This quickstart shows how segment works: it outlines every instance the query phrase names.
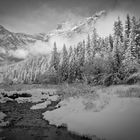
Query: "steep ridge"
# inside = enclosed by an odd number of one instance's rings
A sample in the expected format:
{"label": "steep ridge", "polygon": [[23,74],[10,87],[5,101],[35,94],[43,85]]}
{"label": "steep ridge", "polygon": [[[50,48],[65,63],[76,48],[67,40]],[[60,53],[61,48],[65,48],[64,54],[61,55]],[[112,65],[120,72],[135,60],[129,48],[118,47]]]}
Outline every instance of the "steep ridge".
{"label": "steep ridge", "polygon": [[82,20],[77,23],[73,23],[69,22],[68,21],[61,24],[58,24],[58,25],[57,29],[51,32],[45,36],[45,40],[47,41],[50,46],[52,46],[55,41],[57,45],[58,43],[58,49],[61,49],[63,45],[64,44],[65,44],[69,47],[71,45],[75,45],[79,42],[84,40],[87,39],[88,33],[89,35],[93,33],[93,29],[97,26],[95,25],[98,19],[99,19],[107,13],[104,11],[100,11],[102,12],[97,13],[94,15],[90,17],[86,18]]}
{"label": "steep ridge", "polygon": [[[0,24],[0,63],[1,65],[6,64],[10,64],[22,60],[26,58],[26,56],[30,56],[35,53],[38,54],[37,51],[40,54],[45,52],[46,53],[50,53],[51,50],[54,44],[54,42],[56,42],[58,50],[61,50],[65,43],[67,47],[76,45],[77,43],[86,39],[87,39],[87,36],[92,34],[94,29],[96,25],[97,20],[99,19],[107,13],[104,11],[100,11],[102,12],[97,13],[90,17],[83,19],[77,23],[73,23],[69,21],[65,22],[61,24],[58,24],[58,27],[54,30],[50,32],[47,34],[43,33],[32,35],[27,34],[23,33],[14,33],[8,30],[2,26]],[[21,53],[21,58],[20,56]]]}

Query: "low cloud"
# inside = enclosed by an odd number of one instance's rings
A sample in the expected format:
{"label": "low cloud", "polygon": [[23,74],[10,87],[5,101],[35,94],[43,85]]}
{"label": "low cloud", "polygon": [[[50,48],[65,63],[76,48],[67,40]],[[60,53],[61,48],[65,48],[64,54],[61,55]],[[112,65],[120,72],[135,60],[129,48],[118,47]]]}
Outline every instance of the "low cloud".
{"label": "low cloud", "polygon": [[37,41],[34,45],[30,46],[29,50],[29,54],[32,55],[44,55],[50,53],[50,52],[52,49],[52,47],[48,45],[49,44],[41,41]]}
{"label": "low cloud", "polygon": [[10,50],[9,52],[10,56],[20,59],[25,59],[29,56],[30,56],[45,55],[51,52],[52,48],[53,47],[48,46],[48,44],[44,42],[39,41],[38,40],[35,44],[28,47],[30,49],[26,50],[24,49]]}
{"label": "low cloud", "polygon": [[11,56],[12,56],[19,59],[25,59],[28,55],[28,51],[23,49],[16,49],[18,50],[13,51],[15,50],[12,50],[9,52]]}

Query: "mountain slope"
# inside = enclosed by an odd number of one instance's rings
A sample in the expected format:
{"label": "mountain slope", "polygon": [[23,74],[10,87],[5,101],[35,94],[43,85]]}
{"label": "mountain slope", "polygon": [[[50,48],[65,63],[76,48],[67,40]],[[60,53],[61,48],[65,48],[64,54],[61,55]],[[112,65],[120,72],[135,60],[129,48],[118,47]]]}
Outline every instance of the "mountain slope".
{"label": "mountain slope", "polygon": [[[11,61],[18,61],[18,58],[14,58],[16,57],[12,56],[11,51],[15,51],[19,49],[28,50],[28,47],[32,45],[37,41],[44,41],[43,36],[43,34],[34,35],[30,35],[22,33],[15,33],[11,32],[3,27],[3,26],[0,25],[0,65],[2,62],[5,63],[8,61],[10,62]],[[19,59],[20,61],[20,58]]]}
{"label": "mountain slope", "polygon": [[[58,25],[57,29],[56,29],[52,31],[47,34],[42,33],[40,34],[32,35],[21,33],[14,33],[6,29],[2,26],[0,26],[0,64],[9,63],[13,63],[19,61],[29,55],[39,54],[44,53],[42,54],[49,53],[50,53],[52,46],[53,48],[54,42],[56,42],[58,50],[61,50],[63,46],[63,44],[66,44],[67,47],[76,45],[77,43],[86,39],[87,39],[87,36],[91,34],[96,25],[95,25],[98,19],[105,15],[105,11],[100,11],[102,12],[97,13],[91,17],[86,18],[76,23],[73,23],[68,21]],[[21,58],[20,56],[21,54]]]}
{"label": "mountain slope", "polygon": [[26,47],[28,44],[33,43],[34,43],[38,40],[44,41],[42,40],[44,39],[40,37],[42,36],[37,35],[39,36],[35,36],[21,33],[14,33],[9,31],[2,26],[0,24],[0,47],[2,47],[8,49],[17,49],[22,47]]}

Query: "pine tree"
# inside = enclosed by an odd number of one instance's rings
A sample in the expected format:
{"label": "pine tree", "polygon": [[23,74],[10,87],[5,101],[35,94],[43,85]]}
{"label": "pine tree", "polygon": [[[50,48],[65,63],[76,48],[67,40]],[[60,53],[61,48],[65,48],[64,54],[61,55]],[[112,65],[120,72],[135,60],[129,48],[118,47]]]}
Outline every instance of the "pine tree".
{"label": "pine tree", "polygon": [[68,54],[68,56],[69,62],[72,55],[73,51],[72,46],[70,46],[69,49]]}
{"label": "pine tree", "polygon": [[[106,48],[107,49],[105,44],[105,40],[102,38],[100,38],[99,41],[99,45],[101,52],[100,50],[101,56],[104,56],[106,52]],[[98,51],[98,53],[99,53],[99,52]]]}
{"label": "pine tree", "polygon": [[112,35],[109,35],[109,41],[110,51],[114,50],[113,49],[113,39]]}
{"label": "pine tree", "polygon": [[135,41],[136,37],[136,31],[135,33],[136,29],[136,18],[134,17],[133,16],[132,21],[131,28],[129,38],[128,47],[125,51],[123,64],[125,67],[126,71],[130,71],[134,69],[134,68],[137,63],[137,57],[138,57],[137,53],[137,49],[136,40]]}
{"label": "pine tree", "polygon": [[91,44],[92,52],[93,57],[98,50],[99,52],[100,47],[99,49],[98,42],[98,37],[97,33],[96,28],[94,28],[91,40]]}
{"label": "pine tree", "polygon": [[138,60],[139,56],[139,45],[137,43],[137,34],[138,36],[137,31],[137,22],[135,17],[133,16],[132,20],[131,21],[131,27],[129,37],[129,41],[128,39],[127,46],[128,46],[126,50],[125,51],[123,65],[127,68],[125,69],[130,70],[134,69],[135,65],[137,65]]}
{"label": "pine tree", "polygon": [[129,38],[131,30],[131,20],[129,15],[128,13],[126,18],[125,25],[125,34],[126,38]]}
{"label": "pine tree", "polygon": [[82,69],[84,65],[85,61],[85,50],[83,46],[83,44],[84,43],[80,42],[77,44],[76,53],[76,73],[77,71],[76,76],[77,79],[82,79]]}
{"label": "pine tree", "polygon": [[86,61],[85,62],[86,52],[86,47],[85,40],[83,40],[82,45],[83,50],[82,51],[83,64],[84,65]]}
{"label": "pine tree", "polygon": [[76,59],[74,51],[70,45],[69,54],[69,60],[68,73],[68,82],[71,83],[75,80],[76,64],[74,63],[76,63]]}
{"label": "pine tree", "polygon": [[137,24],[136,17],[134,15],[132,18],[132,24],[133,28],[137,29],[136,28],[136,22]]}
{"label": "pine tree", "polygon": [[126,73],[127,72],[132,70],[135,66],[137,64],[136,59],[133,55],[132,52],[131,45],[130,45],[125,52],[124,56],[123,65],[125,68]]}
{"label": "pine tree", "polygon": [[124,50],[126,50],[128,48],[130,40],[130,35],[132,26],[131,21],[129,14],[128,13],[126,19],[125,24],[125,28],[124,41]]}
{"label": "pine tree", "polygon": [[57,51],[57,48],[56,43],[55,41],[54,46],[51,56],[50,64],[50,68],[53,68],[56,72],[58,70],[59,60],[59,55]]}
{"label": "pine tree", "polygon": [[59,68],[60,72],[60,73],[62,81],[63,81],[67,80],[68,76],[68,54],[65,44],[64,44],[61,58],[60,65],[60,70]]}
{"label": "pine tree", "polygon": [[137,35],[136,31],[137,27],[136,23],[136,19],[134,16],[132,19],[132,27],[130,33],[130,40],[129,45],[131,49],[132,55],[136,58],[138,58],[138,46],[136,42],[137,42],[136,39]]}
{"label": "pine tree", "polygon": [[[124,43],[123,30],[123,26],[122,22],[118,16],[118,20],[116,22],[115,20],[114,27],[114,42],[113,49],[117,49],[115,48],[117,47],[119,53],[119,57],[121,58],[122,61],[124,55],[125,49]],[[117,46],[114,46],[115,45]]]}
{"label": "pine tree", "polygon": [[122,55],[119,49],[121,46],[121,42],[119,38],[118,40],[117,36],[114,41],[114,45],[112,46],[114,46],[112,51],[113,63],[113,70],[114,72],[118,72],[119,68],[120,68],[121,64]]}
{"label": "pine tree", "polygon": [[89,34],[87,39],[86,46],[86,52],[85,56],[86,62],[90,62],[91,60],[92,54],[91,41]]}
{"label": "pine tree", "polygon": [[117,21],[115,21],[114,26],[114,40],[116,37],[120,39],[121,42],[123,42],[123,25],[121,19],[120,21],[120,17],[119,16]]}

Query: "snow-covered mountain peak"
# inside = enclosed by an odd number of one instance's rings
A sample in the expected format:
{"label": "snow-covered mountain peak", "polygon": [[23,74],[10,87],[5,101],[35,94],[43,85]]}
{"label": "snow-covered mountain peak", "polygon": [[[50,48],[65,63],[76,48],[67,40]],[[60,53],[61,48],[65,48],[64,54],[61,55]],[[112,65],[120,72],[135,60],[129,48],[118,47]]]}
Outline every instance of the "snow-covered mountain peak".
{"label": "snow-covered mountain peak", "polygon": [[71,29],[74,25],[75,24],[69,21],[65,21],[65,22],[58,24],[57,29],[58,30],[67,30]]}
{"label": "snow-covered mountain peak", "polygon": [[96,25],[95,25],[98,19],[99,19],[107,13],[105,11],[101,11],[101,12],[96,13],[92,16],[87,18],[85,18],[77,22],[78,23],[67,21],[60,24],[58,24],[57,29],[54,30],[46,35],[44,38],[49,45],[50,46],[51,46],[56,42],[60,49],[62,48],[63,44],[66,44],[68,46],[72,45],[72,46],[77,44],[77,43],[86,39],[88,35],[92,34],[94,29]]}
{"label": "snow-covered mountain peak", "polygon": [[56,30],[60,31],[61,30],[65,31],[66,30],[70,30],[75,28],[84,24],[84,25],[87,24],[91,24],[93,21],[93,23],[97,21],[95,20],[99,20],[97,19],[106,14],[106,12],[105,11],[101,11],[101,12],[96,13],[92,16],[81,20],[76,23],[71,21],[66,21],[62,23],[59,23]]}

